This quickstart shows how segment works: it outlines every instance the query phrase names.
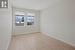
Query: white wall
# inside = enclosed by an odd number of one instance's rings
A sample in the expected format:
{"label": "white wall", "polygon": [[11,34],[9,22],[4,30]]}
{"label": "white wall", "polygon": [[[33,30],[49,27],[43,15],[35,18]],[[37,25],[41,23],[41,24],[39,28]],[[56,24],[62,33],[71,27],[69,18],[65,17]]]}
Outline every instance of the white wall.
{"label": "white wall", "polygon": [[[26,34],[31,33],[40,32],[40,11],[36,10],[25,9],[19,8],[13,8],[13,35]],[[16,11],[20,11],[25,13],[25,19],[24,26],[15,26],[15,13]],[[35,15],[34,20],[34,24],[30,26],[27,26],[26,19],[27,12],[28,13],[34,13]]]}
{"label": "white wall", "polygon": [[49,8],[42,10],[41,15],[41,32],[47,35],[57,39],[65,42],[73,46],[75,46],[75,0],[61,0],[61,2],[56,4],[57,5],[50,6]]}
{"label": "white wall", "polygon": [[10,1],[9,0],[9,4],[10,4],[8,9],[0,9],[0,50],[7,50],[8,47],[11,39],[12,26],[12,18],[11,14],[12,16],[11,9],[10,5],[11,6]]}

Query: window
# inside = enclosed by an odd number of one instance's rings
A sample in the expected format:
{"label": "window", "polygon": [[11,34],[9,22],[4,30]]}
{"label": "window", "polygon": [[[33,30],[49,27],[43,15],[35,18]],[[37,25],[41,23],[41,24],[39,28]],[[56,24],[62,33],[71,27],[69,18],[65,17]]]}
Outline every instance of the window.
{"label": "window", "polygon": [[16,26],[24,26],[24,16],[22,15],[16,15]]}
{"label": "window", "polygon": [[33,25],[34,23],[34,15],[30,13],[28,13],[27,16],[27,25]]}
{"label": "window", "polygon": [[15,25],[18,26],[24,26],[24,14],[19,13],[17,14],[16,12],[15,19]]}

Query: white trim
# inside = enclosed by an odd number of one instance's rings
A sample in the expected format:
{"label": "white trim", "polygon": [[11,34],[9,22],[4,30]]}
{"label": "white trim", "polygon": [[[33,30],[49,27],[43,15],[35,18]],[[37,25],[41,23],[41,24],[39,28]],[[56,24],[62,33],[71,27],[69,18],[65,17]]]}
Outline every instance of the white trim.
{"label": "white trim", "polygon": [[44,34],[48,36],[61,41],[73,47],[75,47],[75,44],[73,44],[70,42],[66,41],[62,39],[60,39],[57,37],[53,36],[49,34],[43,33]]}

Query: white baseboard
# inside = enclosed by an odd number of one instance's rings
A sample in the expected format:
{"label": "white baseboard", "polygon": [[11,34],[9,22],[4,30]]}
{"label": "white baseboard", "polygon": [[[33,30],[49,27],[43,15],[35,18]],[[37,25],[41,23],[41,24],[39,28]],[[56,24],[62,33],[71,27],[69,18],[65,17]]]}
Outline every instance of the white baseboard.
{"label": "white baseboard", "polygon": [[75,47],[75,44],[73,44],[70,42],[68,42],[62,39],[57,38],[59,37],[51,36],[53,35],[42,33],[53,38],[61,41],[73,47]]}
{"label": "white baseboard", "polygon": [[13,34],[12,36],[24,35],[30,34],[41,33],[39,32],[35,32],[31,33],[25,33]]}

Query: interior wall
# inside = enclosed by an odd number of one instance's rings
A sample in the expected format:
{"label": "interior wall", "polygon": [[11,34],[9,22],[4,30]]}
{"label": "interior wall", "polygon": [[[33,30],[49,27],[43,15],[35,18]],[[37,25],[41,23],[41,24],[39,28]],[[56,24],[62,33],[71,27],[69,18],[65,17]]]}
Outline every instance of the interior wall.
{"label": "interior wall", "polygon": [[11,14],[12,16],[11,6],[10,2],[11,4],[11,0],[10,1],[8,0],[9,4],[9,7],[7,8],[0,8],[0,50],[7,50],[8,47],[11,40],[12,27],[12,18]]}
{"label": "interior wall", "polygon": [[73,46],[75,46],[75,1],[73,0],[62,0],[61,2],[56,4],[56,5],[51,6],[41,11],[41,32],[47,35],[57,39],[65,42]]}
{"label": "interior wall", "polygon": [[[13,35],[26,34],[31,33],[40,32],[40,11],[36,10],[26,9],[18,8],[14,7],[13,10]],[[20,11],[25,13],[25,17],[24,26],[16,26],[15,23],[15,13],[16,11]],[[34,24],[32,25],[27,26],[29,25],[27,25],[26,20],[27,13],[34,13],[35,15],[34,20]]]}

